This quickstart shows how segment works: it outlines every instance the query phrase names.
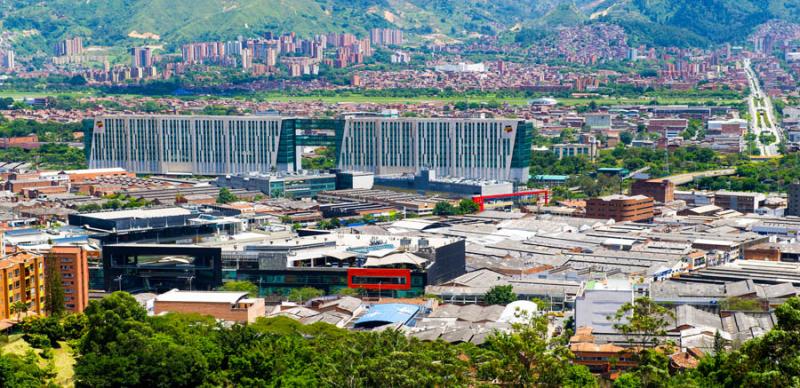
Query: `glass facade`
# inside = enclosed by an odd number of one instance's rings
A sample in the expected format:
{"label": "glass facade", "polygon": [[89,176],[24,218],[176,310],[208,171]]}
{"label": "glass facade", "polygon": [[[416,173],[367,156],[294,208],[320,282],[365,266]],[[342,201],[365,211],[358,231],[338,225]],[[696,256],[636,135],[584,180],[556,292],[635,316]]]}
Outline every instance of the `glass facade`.
{"label": "glass facade", "polygon": [[[226,269],[223,277],[228,280],[247,280],[259,286],[259,296],[264,297],[270,297],[287,296],[293,288],[311,287],[323,290],[327,294],[334,294],[344,288],[348,288],[348,280],[347,269],[338,270],[324,269],[288,269],[284,270]],[[424,295],[425,281],[425,274],[421,272],[412,272],[410,288],[405,290],[369,290],[364,292],[369,295],[378,295],[378,291],[385,297],[416,297]]]}
{"label": "glass facade", "polygon": [[123,290],[134,292],[165,292],[175,288],[186,290],[212,290],[221,285],[222,275],[221,252],[220,248],[168,245],[104,245],[103,250],[103,266],[104,290],[109,291]]}

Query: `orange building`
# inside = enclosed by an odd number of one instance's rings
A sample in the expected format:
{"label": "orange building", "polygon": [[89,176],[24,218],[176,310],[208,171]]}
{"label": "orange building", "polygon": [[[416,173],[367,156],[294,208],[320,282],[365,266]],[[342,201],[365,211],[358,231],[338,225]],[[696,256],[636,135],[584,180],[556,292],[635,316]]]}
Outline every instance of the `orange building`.
{"label": "orange building", "polygon": [[180,291],[175,289],[157,296],[154,301],[154,313],[157,315],[168,312],[187,313],[196,313],[204,315],[209,315],[217,319],[230,322],[249,323],[255,322],[256,318],[265,316],[266,312],[265,300],[261,298],[249,298],[247,292],[201,291]]}
{"label": "orange building", "polygon": [[45,296],[44,287],[44,265],[42,256],[28,252],[17,252],[0,258],[0,297],[0,319],[7,319],[16,318],[17,314],[13,312],[11,307],[15,302],[22,301],[28,305],[28,314],[41,314],[44,310],[44,300]]}
{"label": "orange building", "polygon": [[617,222],[630,221],[646,221],[654,218],[654,202],[652,198],[639,195],[631,196],[617,195],[605,196],[607,197],[592,198],[586,201],[586,218],[601,219],[612,219]]}
{"label": "orange building", "polygon": [[66,310],[75,313],[82,312],[88,304],[89,299],[88,295],[89,285],[88,256],[88,251],[82,247],[78,246],[53,246],[49,252],[55,257],[60,268],[62,283],[64,290],[64,302]]}
{"label": "orange building", "polygon": [[628,349],[612,344],[596,344],[592,327],[580,327],[570,339],[570,350],[575,356],[573,363],[585,366],[595,373],[608,373],[614,371],[629,369],[638,365],[634,360],[634,354]]}

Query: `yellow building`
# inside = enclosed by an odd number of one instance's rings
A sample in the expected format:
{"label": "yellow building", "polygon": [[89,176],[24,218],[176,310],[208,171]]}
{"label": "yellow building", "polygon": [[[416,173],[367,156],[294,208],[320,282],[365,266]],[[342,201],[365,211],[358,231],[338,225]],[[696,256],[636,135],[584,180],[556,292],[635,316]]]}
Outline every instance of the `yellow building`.
{"label": "yellow building", "polygon": [[28,305],[28,314],[41,314],[44,310],[45,289],[44,260],[41,255],[25,252],[17,252],[0,258],[0,284],[4,285],[0,291],[0,319],[16,318],[17,314],[11,307],[16,301],[22,301]]}

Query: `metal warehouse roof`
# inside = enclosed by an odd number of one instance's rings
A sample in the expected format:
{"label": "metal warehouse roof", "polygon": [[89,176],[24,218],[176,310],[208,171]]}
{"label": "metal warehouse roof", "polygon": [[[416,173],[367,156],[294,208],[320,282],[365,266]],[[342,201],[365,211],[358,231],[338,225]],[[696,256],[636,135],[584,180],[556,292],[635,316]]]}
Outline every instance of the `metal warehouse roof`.
{"label": "metal warehouse roof", "polygon": [[355,322],[355,327],[365,327],[370,328],[395,323],[404,324],[410,321],[416,315],[419,310],[419,306],[410,304],[392,303],[387,304],[380,304],[374,305],[363,315]]}

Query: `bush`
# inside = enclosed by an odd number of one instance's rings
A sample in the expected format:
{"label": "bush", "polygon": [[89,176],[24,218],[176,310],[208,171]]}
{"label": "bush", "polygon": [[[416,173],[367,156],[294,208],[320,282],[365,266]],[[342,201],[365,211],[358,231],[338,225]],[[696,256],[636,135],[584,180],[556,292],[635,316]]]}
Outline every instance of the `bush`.
{"label": "bush", "polygon": [[53,358],[54,354],[54,352],[52,348],[46,347],[48,348],[43,348],[42,353],[41,351],[40,356],[44,359],[49,360]]}
{"label": "bush", "polygon": [[51,343],[49,338],[43,334],[25,334],[24,338],[33,348],[42,349],[47,349],[51,347]]}
{"label": "bush", "polygon": [[31,317],[24,320],[21,325],[22,329],[25,334],[26,341],[31,342],[29,338],[35,335],[40,335],[47,339],[50,344],[47,346],[58,347],[58,341],[64,339],[64,330],[58,317]]}

